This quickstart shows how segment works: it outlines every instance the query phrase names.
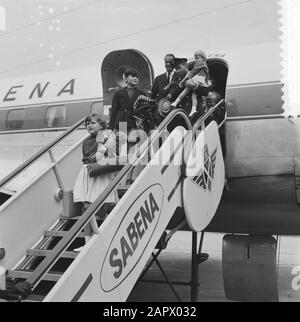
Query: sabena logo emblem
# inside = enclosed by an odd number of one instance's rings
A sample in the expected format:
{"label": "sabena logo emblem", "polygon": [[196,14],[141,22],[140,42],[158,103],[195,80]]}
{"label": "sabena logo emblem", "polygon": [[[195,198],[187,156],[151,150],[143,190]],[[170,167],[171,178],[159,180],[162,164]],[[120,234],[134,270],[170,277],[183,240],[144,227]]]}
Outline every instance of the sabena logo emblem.
{"label": "sabena logo emblem", "polygon": [[6,31],[6,12],[5,7],[4,9],[1,5],[0,8],[0,31]]}

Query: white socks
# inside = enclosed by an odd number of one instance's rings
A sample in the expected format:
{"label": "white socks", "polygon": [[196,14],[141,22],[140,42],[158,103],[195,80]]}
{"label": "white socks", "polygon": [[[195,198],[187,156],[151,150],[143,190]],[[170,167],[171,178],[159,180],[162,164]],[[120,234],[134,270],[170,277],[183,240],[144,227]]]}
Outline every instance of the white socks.
{"label": "white socks", "polygon": [[176,106],[180,103],[181,99],[177,98],[171,105],[171,106],[176,107],[178,107]]}
{"label": "white socks", "polygon": [[197,107],[196,106],[192,106],[191,112],[190,112],[189,116],[193,115],[196,111],[197,109]]}

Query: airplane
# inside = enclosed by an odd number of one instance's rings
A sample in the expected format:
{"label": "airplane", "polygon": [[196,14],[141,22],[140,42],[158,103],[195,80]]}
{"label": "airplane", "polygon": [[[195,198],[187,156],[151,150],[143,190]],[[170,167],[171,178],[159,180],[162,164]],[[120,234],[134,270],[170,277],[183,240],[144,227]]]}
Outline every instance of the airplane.
{"label": "airplane", "polygon": [[[280,90],[283,86],[280,71],[280,58],[279,23],[276,12],[280,6],[272,0],[268,0],[263,4],[256,1],[243,2],[227,7],[227,2],[218,0],[214,3],[203,3],[203,8],[209,7],[211,11],[199,18],[197,30],[206,30],[208,23],[210,27],[207,32],[201,33],[201,46],[207,49],[208,54],[220,53],[232,65],[228,80],[227,102],[232,105],[228,109],[228,117],[256,115],[283,114]],[[0,78],[0,153],[0,178],[13,169],[57,135],[59,130],[69,127],[77,120],[91,112],[98,111],[108,117],[108,110],[103,111],[101,102],[103,97],[101,79],[98,62],[105,58],[100,50],[96,63],[90,68],[84,68],[7,78]],[[179,56],[190,57],[191,53],[175,45],[168,39],[168,47],[175,48],[174,53]],[[158,59],[156,50],[150,58],[155,67],[156,72],[163,69],[162,56]],[[234,14],[234,26],[228,26],[225,22],[230,20]],[[185,36],[193,39],[196,31],[191,31]],[[257,97],[254,104],[253,96]],[[218,12],[217,7],[223,8]],[[161,37],[167,36],[163,32]],[[209,24],[210,20],[215,23]]]}
{"label": "airplane", "polygon": [[[247,282],[241,290],[234,283],[239,275],[241,279],[248,279],[248,272],[239,268],[250,264],[251,282],[253,287],[255,274],[261,274],[261,266],[256,263],[257,257],[270,260],[262,263],[268,267],[266,273],[273,275],[273,280],[266,279],[266,284],[261,282],[263,276],[260,276],[260,287],[271,289],[272,293],[271,300],[277,299],[277,289],[275,284],[276,272],[274,252],[275,241],[271,235],[299,235],[298,207],[296,197],[295,175],[287,172],[292,168],[289,162],[294,161],[297,154],[285,154],[279,142],[272,140],[279,129],[286,135],[290,135],[289,131],[296,126],[290,120],[279,114],[274,116],[273,112],[269,115],[238,115],[228,116],[225,123],[226,147],[226,175],[228,182],[229,190],[223,193],[222,200],[215,216],[209,215],[210,223],[204,231],[234,234],[224,238],[223,260],[224,264],[224,281],[228,298],[237,299],[253,299],[253,293],[245,291]],[[123,82],[123,72],[128,67],[134,67],[141,72],[141,87],[146,90],[150,87],[153,80],[153,68],[149,59],[141,52],[129,49],[111,52],[103,61],[102,66],[103,97],[102,111],[109,111],[112,95]],[[229,72],[228,63],[222,58],[212,56],[208,61],[210,71],[214,78],[216,89],[225,100],[226,96],[227,77]],[[168,229],[175,229],[184,215],[183,208],[177,210],[168,225]],[[185,212],[198,213],[198,203],[192,202],[192,210],[185,208]],[[54,93],[60,93],[61,89],[71,89],[69,79]],[[274,86],[280,88],[278,83],[274,82],[263,86],[269,90]],[[188,221],[190,226],[181,227],[181,229],[190,229],[193,224],[193,214]],[[242,85],[227,89],[228,92],[237,89],[240,94]],[[266,298],[265,293],[255,294],[256,298]],[[244,86],[252,92],[255,84]],[[10,87],[8,91],[9,95],[17,95]],[[243,261],[246,249],[248,255],[247,260]],[[277,158],[272,152],[276,149]],[[75,136],[73,143],[80,137]],[[230,103],[227,109],[230,115]],[[85,103],[90,108],[91,102]],[[264,133],[267,128],[269,133]],[[83,135],[81,130],[80,139]],[[233,111],[239,110],[235,107]],[[287,158],[282,162],[283,157]],[[285,149],[290,147],[285,145]],[[122,270],[120,265],[120,275]]]}
{"label": "airplane", "polygon": [[[298,137],[299,119],[290,119],[284,114],[282,98],[283,84],[280,80],[278,43],[270,42],[255,45],[228,49],[226,60],[214,56],[210,58],[211,68],[219,86],[218,90],[227,103],[225,171],[229,189],[223,193],[221,202],[215,215],[204,231],[228,233],[223,242],[223,268],[224,284],[227,297],[234,300],[278,300],[276,264],[276,240],[271,236],[278,235],[300,235],[299,206],[300,201],[299,188],[299,156]],[[69,99],[76,91],[77,78],[70,73],[58,84],[49,78],[33,78],[34,82],[23,92],[25,84],[14,80],[1,91],[2,104],[9,104],[0,111],[5,114],[6,124],[2,124],[1,137],[14,132],[38,135],[38,141],[46,129],[57,138],[57,133],[74,123],[75,119],[79,119],[89,113],[94,102],[103,115],[108,117],[111,98],[117,87],[122,85],[122,74],[125,67],[133,63],[135,68],[148,71],[141,81],[142,86],[146,91],[150,87],[154,76],[152,64],[145,54],[134,51],[137,58],[132,62],[127,57],[134,55],[132,50],[113,51],[111,60],[118,62],[114,66],[102,64],[103,104],[98,94],[100,86],[95,86],[93,93],[74,100]],[[59,105],[66,104],[79,113],[69,123],[68,112],[62,112],[58,109],[57,119],[51,112],[52,104]],[[16,104],[18,98],[22,94],[29,103],[25,109],[29,116],[22,114],[21,119],[13,117],[10,120],[8,112],[24,108],[24,104]],[[168,226],[172,230],[183,216],[181,208],[174,216]],[[34,108],[41,113],[36,124],[31,123],[29,111]],[[261,54],[260,60],[255,60],[255,70],[249,60],[258,50]],[[51,99],[44,98],[54,83]],[[31,106],[35,97],[39,103]],[[238,61],[229,57],[242,57]],[[64,102],[63,97],[68,97]],[[121,54],[121,58],[115,58]],[[47,106],[50,110],[47,114]],[[182,229],[190,229],[186,226]]]}

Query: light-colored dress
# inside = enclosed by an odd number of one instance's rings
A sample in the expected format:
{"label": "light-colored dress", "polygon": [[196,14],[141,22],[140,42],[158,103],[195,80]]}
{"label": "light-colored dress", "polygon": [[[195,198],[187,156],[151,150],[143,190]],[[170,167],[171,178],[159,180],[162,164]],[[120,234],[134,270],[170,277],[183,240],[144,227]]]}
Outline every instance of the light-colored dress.
{"label": "light-colored dress", "polygon": [[[83,164],[76,180],[73,192],[73,196],[74,202],[88,202],[93,203],[100,195],[105,189],[108,185],[115,177],[116,173],[110,173],[93,177],[89,176],[88,168],[88,164]],[[107,137],[107,140],[104,144],[99,142],[97,151],[96,156],[96,160],[99,161],[105,160],[107,158],[111,158],[116,156],[116,139],[115,135],[112,131],[108,130],[101,130],[96,137],[103,136]],[[116,202],[116,196],[114,191],[104,200],[107,202]],[[109,156],[105,156],[106,153]]]}

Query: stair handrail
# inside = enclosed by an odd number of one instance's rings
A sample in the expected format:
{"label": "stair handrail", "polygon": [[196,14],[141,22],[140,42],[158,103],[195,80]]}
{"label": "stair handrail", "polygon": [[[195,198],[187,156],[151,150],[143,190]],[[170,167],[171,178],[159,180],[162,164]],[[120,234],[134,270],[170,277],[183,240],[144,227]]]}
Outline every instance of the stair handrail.
{"label": "stair handrail", "polygon": [[59,136],[52,141],[47,145],[41,149],[36,153],[25,161],[1,180],[0,181],[0,188],[1,188],[16,177],[16,176],[22,172],[29,166],[50,150],[58,143],[70,134],[80,126],[81,126],[85,119],[85,117],[75,123]]}
{"label": "stair handrail", "polygon": [[153,141],[157,139],[160,135],[175,118],[179,116],[186,122],[187,128],[188,130],[192,131],[192,126],[189,118],[186,112],[180,108],[175,110],[171,111],[161,124],[160,124],[156,130],[147,141],[143,143],[139,150],[131,156],[129,163],[123,167],[116,177],[106,188],[100,195],[80,217],[70,229],[67,235],[62,238],[52,250],[50,255],[47,256],[35,270],[25,281],[31,285],[32,289],[38,284],[56,262],[65,250],[74,240],[86,225],[94,214],[98,211],[103,204],[110,193],[114,191],[124,177],[128,174],[139,159],[150,148]]}

